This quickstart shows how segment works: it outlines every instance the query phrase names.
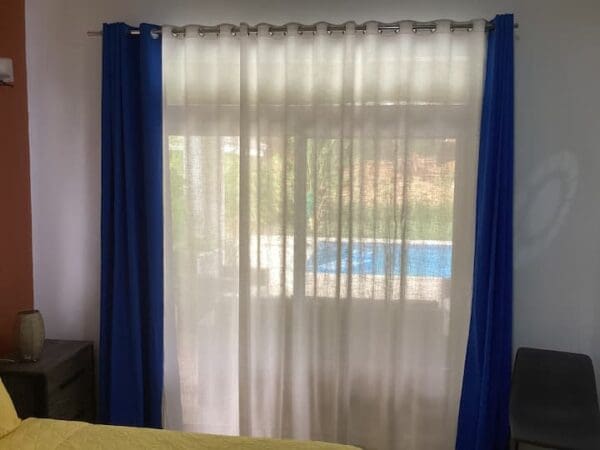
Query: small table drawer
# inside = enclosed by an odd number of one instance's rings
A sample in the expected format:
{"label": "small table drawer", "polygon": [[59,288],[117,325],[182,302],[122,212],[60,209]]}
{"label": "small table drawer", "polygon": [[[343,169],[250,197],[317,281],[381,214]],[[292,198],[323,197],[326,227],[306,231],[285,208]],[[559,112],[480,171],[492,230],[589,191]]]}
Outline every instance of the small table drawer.
{"label": "small table drawer", "polygon": [[54,390],[48,397],[48,416],[56,419],[73,420],[84,420],[84,416],[89,408],[89,402],[86,402],[88,392],[93,388],[91,378],[84,368],[81,368],[59,385],[58,389]]}
{"label": "small table drawer", "polygon": [[51,396],[56,392],[62,391],[77,380],[86,375],[86,371],[89,372],[93,363],[93,354],[90,347],[78,352],[71,358],[65,360],[47,373],[47,383],[48,395]]}

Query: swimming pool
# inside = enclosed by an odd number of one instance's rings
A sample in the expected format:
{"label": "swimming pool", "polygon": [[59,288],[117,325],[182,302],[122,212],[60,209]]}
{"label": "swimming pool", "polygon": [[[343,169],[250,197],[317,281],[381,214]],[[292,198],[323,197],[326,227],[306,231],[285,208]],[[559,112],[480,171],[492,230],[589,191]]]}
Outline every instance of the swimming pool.
{"label": "swimming pool", "polygon": [[[402,256],[403,246],[398,243],[364,242],[356,242],[352,244],[351,269],[353,274],[386,275],[386,262],[391,265],[391,275],[401,275]],[[406,251],[406,276],[422,277],[451,278],[452,244],[420,243],[408,243],[403,247]],[[315,252],[317,264],[317,273],[337,273],[337,267],[336,263],[338,245],[336,241],[319,241],[315,251],[307,260],[306,271],[314,272]],[[340,273],[348,273],[348,255],[349,247],[347,242],[341,242],[341,262]]]}

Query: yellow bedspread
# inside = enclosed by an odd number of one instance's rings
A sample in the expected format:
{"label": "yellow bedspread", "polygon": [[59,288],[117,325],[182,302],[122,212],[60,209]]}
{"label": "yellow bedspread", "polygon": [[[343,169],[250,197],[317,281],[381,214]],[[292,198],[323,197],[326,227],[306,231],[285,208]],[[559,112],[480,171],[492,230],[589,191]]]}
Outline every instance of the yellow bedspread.
{"label": "yellow bedspread", "polygon": [[126,450],[149,449],[158,449],[243,450],[349,450],[355,447],[317,442],[231,437],[139,428],[96,425],[80,422],[30,418],[25,420],[13,431],[0,439],[0,449],[38,450],[95,449]]}

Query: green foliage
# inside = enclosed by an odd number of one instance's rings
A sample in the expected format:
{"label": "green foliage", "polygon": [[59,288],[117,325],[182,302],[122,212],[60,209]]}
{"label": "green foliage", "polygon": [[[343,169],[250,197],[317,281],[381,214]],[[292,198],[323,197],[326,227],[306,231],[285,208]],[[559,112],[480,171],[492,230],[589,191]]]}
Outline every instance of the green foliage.
{"label": "green foliage", "polygon": [[171,234],[173,238],[173,245],[175,251],[183,247],[185,212],[185,192],[184,188],[185,184],[184,169],[184,136],[169,136],[169,172],[170,194]]}
{"label": "green foliage", "polygon": [[[270,141],[261,142],[258,149],[251,152],[249,160],[250,198],[250,217],[252,233],[294,235],[296,164],[306,163],[305,206],[307,237],[315,235],[320,238],[336,237],[341,226],[342,238],[352,233],[355,238],[374,239],[452,240],[454,142],[425,140],[416,142],[410,153],[412,160],[406,161],[399,142],[391,141],[377,147],[370,142],[346,142],[343,148],[340,139],[304,140],[290,137],[285,144],[276,145]],[[192,168],[185,166],[203,158],[186,158],[186,152],[191,152],[182,136],[169,136],[169,172],[172,231],[175,248],[182,246],[185,241],[187,211],[191,206],[190,191],[186,187],[186,175]],[[206,163],[220,167],[203,167],[211,174],[210,179],[221,183],[222,200],[214,196],[209,201],[222,201],[222,233],[233,238],[238,232],[240,164],[236,138],[228,138],[229,145],[219,158]],[[219,236],[203,236],[202,248],[216,248]],[[413,187],[409,195],[402,191],[403,176],[407,176]],[[194,151],[203,152],[201,137]],[[436,192],[431,194],[432,185]]]}

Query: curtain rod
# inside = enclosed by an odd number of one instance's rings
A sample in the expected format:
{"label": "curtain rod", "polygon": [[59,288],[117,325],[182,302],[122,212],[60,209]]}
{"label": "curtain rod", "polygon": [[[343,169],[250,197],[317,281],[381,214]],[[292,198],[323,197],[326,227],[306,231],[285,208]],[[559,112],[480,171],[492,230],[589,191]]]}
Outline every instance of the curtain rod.
{"label": "curtain rod", "polygon": [[[402,23],[412,23],[412,31],[415,32],[423,30],[427,30],[433,32],[437,30],[437,21],[424,22],[410,21],[402,21],[402,22],[386,23],[378,23],[378,29],[380,32],[387,31],[399,31]],[[318,24],[325,24],[328,32],[341,31],[345,31],[347,23],[341,24],[334,24],[326,22],[321,22],[310,25],[302,25],[298,24],[298,32],[316,32]],[[201,35],[208,33],[218,33],[222,25],[229,26],[232,33],[239,33],[242,27],[229,24],[222,24],[215,26],[208,26],[198,25],[198,34]],[[258,26],[267,26],[270,33],[279,32],[286,32],[288,25],[292,25],[293,23],[282,25],[275,25],[264,23],[253,26],[244,25],[249,33],[258,33]],[[472,21],[463,22],[455,21],[450,21],[450,30],[464,30],[471,31],[474,25]],[[171,30],[174,35],[185,35],[185,27],[175,27]],[[355,31],[366,31],[368,22],[355,25]],[[95,31],[88,31],[87,36],[91,37],[102,36],[102,31],[99,30]],[[485,31],[490,31],[494,29],[494,24],[486,20]],[[139,29],[131,29],[130,35],[140,35]],[[161,34],[161,29],[156,29],[151,31],[157,34]],[[518,29],[518,22],[513,26]]]}

